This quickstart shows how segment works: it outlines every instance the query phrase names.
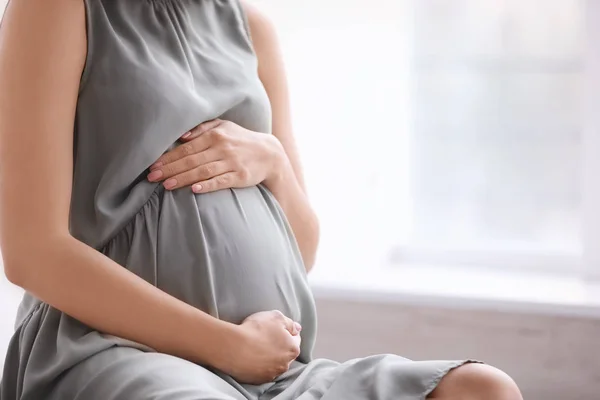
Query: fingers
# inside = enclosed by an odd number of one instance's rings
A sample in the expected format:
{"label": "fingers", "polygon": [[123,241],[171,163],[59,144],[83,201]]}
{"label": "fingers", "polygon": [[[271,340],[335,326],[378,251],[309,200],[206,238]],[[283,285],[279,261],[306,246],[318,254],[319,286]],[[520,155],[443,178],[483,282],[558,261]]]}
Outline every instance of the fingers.
{"label": "fingers", "polygon": [[200,181],[210,181],[212,177],[226,175],[230,169],[227,162],[221,160],[202,165],[191,170],[186,171],[168,179],[163,182],[164,187],[168,190],[174,190],[183,187],[189,186]]}
{"label": "fingers", "polygon": [[203,193],[212,192],[228,188],[238,187],[238,175],[234,172],[229,172],[219,175],[207,180],[201,181],[191,186],[194,193]]}
{"label": "fingers", "polygon": [[301,325],[297,322],[294,321],[293,323],[293,327],[290,333],[295,336],[300,334],[300,333],[302,329]]}
{"label": "fingers", "polygon": [[226,136],[223,129],[215,129],[220,126],[229,122],[217,119],[200,124],[195,128],[181,136],[181,139],[184,143],[164,154],[149,168],[152,171],[160,167],[184,158],[191,155],[204,151],[216,143],[225,141]]}
{"label": "fingers", "polygon": [[195,128],[183,135],[181,138],[184,141],[189,141],[199,136],[204,133],[221,125],[224,121],[217,119],[207,121],[199,125]]}
{"label": "fingers", "polygon": [[[151,171],[147,177],[149,181],[154,182],[161,181],[167,179],[210,163],[219,160],[218,150],[210,148],[202,152],[194,154],[188,156],[170,163],[156,167],[156,166],[151,167]],[[215,175],[205,175],[192,182],[192,183],[209,178]]]}
{"label": "fingers", "polygon": [[279,319],[283,322],[285,329],[289,331],[288,332],[294,336],[298,335],[302,329],[302,328],[300,324],[285,316],[284,314],[277,310],[273,311]]}
{"label": "fingers", "polygon": [[302,344],[302,337],[299,335],[294,335],[296,336],[292,336],[292,341],[294,344],[291,355],[292,359],[292,361],[296,359],[300,354],[300,344]]}
{"label": "fingers", "polygon": [[301,352],[301,335],[299,334],[293,334],[289,336],[290,344],[289,352],[287,357],[290,362],[290,363],[297,359],[299,356]]}
{"label": "fingers", "polygon": [[169,164],[186,157],[203,151],[209,148],[212,142],[212,138],[208,135],[201,135],[191,139],[187,136],[186,142],[178,146],[159,157],[159,158],[150,168],[151,171],[161,167],[161,166]]}

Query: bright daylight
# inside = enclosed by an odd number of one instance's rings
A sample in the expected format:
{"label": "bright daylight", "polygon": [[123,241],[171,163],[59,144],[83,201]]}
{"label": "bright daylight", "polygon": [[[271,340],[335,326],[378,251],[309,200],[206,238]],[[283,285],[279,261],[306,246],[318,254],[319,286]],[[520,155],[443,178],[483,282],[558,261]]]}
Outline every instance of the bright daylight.
{"label": "bright daylight", "polygon": [[592,0],[304,0],[52,0],[0,0],[0,189],[0,249],[4,273],[0,275],[0,400],[195,400],[199,399],[350,400],[575,400],[600,398],[600,117],[594,106],[600,103],[600,3]]}

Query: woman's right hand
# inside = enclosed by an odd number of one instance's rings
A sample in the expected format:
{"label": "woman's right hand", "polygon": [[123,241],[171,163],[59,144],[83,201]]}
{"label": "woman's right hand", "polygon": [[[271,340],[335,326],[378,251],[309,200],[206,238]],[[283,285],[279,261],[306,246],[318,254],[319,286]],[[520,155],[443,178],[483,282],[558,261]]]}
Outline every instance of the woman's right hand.
{"label": "woman's right hand", "polygon": [[288,370],[291,363],[299,356],[301,339],[300,334],[301,326],[278,311],[267,311],[254,314],[245,319],[239,327],[240,339],[233,348],[234,353],[229,358],[229,365],[220,369],[241,383],[256,384],[261,384],[269,382]]}

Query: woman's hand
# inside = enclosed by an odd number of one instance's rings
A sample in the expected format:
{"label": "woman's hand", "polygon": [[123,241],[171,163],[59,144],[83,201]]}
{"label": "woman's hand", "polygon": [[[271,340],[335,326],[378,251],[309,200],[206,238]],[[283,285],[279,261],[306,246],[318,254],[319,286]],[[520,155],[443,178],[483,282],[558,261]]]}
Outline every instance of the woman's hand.
{"label": "woman's hand", "polygon": [[191,185],[194,192],[199,193],[210,192],[222,189],[254,186],[276,175],[286,154],[280,142],[272,135],[250,131],[232,122],[216,119],[201,124],[180,138],[184,143],[163,155],[150,168],[148,179],[153,182],[162,181],[166,189],[171,190]]}
{"label": "woman's hand", "polygon": [[229,350],[233,352],[227,358],[229,365],[216,367],[242,383],[255,384],[261,384],[272,381],[277,377],[288,370],[291,363],[299,356],[301,339],[299,334],[302,326],[286,317],[279,310],[255,313],[243,321],[239,328],[241,339]]}

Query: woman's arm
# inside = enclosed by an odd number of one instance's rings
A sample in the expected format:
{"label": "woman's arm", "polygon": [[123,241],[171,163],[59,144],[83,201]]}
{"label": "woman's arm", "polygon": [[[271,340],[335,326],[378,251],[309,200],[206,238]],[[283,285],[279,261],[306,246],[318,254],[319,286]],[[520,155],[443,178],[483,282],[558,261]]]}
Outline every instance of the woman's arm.
{"label": "woman's arm", "polygon": [[86,37],[83,0],[20,0],[10,2],[0,29],[0,241],[6,274],[9,280],[45,302],[98,330],[145,344],[160,351],[214,366],[229,354],[221,354],[238,345],[237,326],[220,321],[159,290],[100,253],[72,237],[67,229],[72,183],[73,126],[80,79],[86,56]]}
{"label": "woman's arm", "polygon": [[280,203],[290,223],[301,251],[307,271],[313,267],[315,260],[319,239],[319,225],[317,217],[310,205],[306,193],[302,168],[292,128],[288,89],[284,65],[275,29],[271,21],[253,6],[245,2],[244,7],[248,18],[253,44],[258,60],[258,73],[268,95],[271,104],[273,115],[273,133],[285,150],[282,154],[279,164],[279,173],[273,178],[264,182]]}

